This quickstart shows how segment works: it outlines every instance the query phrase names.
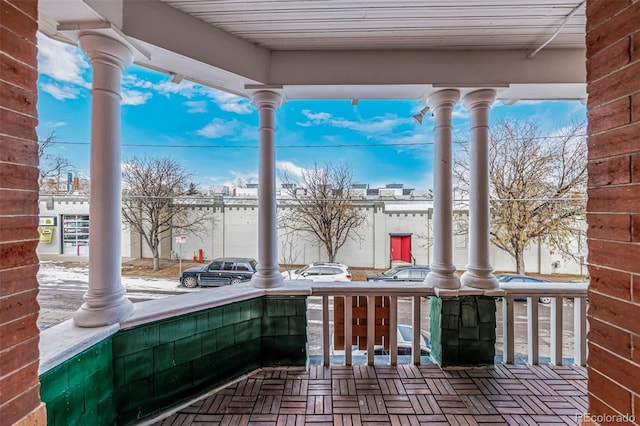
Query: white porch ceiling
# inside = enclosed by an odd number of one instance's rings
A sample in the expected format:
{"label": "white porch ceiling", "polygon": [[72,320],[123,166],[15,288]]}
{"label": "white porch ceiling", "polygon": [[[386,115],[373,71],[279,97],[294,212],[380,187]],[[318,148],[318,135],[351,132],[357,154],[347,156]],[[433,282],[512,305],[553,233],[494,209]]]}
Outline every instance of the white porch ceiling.
{"label": "white porch ceiling", "polygon": [[444,87],[455,87],[465,92],[484,87],[496,87],[501,99],[585,99],[585,12],[582,0],[255,0],[48,0],[40,0],[40,28],[45,34],[74,42],[81,31],[105,32],[128,43],[137,49],[136,63],[183,76],[187,79],[246,96],[252,87],[263,85],[281,87],[288,99],[330,98],[335,99],[425,99],[431,93]]}

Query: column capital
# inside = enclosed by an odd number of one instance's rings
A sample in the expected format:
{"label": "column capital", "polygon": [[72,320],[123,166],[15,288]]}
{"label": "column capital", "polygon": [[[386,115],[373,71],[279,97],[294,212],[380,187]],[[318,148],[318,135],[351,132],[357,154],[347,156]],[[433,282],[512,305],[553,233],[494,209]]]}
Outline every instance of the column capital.
{"label": "column capital", "polygon": [[254,92],[251,97],[254,104],[259,108],[268,108],[277,109],[281,105],[282,101],[282,95],[279,91],[273,90],[259,90]]}
{"label": "column capital", "polygon": [[433,94],[429,96],[427,102],[428,106],[432,109],[436,109],[440,107],[453,107],[457,103],[460,98],[460,92],[456,89],[444,89]]}
{"label": "column capital", "polygon": [[100,34],[90,33],[81,33],[79,37],[79,42],[80,46],[90,60],[98,59],[105,60],[116,65],[123,70],[133,62],[133,53],[130,48],[116,39]]}
{"label": "column capital", "polygon": [[470,111],[476,108],[481,107],[489,108],[495,101],[496,97],[496,91],[492,89],[482,89],[466,94],[462,100],[462,102],[466,109]]}

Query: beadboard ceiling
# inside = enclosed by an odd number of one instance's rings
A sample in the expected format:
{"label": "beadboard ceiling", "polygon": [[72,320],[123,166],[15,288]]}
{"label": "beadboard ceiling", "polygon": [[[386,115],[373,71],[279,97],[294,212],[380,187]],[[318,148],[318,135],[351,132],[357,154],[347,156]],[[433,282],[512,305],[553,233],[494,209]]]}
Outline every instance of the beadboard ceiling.
{"label": "beadboard ceiling", "polygon": [[[520,0],[366,0],[292,0],[286,1],[264,0],[243,1],[235,0],[162,0],[166,4],[236,36],[272,50],[307,50],[418,49],[535,49],[550,38],[563,21],[582,1]],[[584,47],[585,17],[584,7],[579,9],[553,41],[549,43],[548,48],[567,48]]]}
{"label": "beadboard ceiling", "polygon": [[585,6],[582,0],[255,0],[39,0],[40,12],[39,25],[42,32],[57,39],[75,43],[82,31],[104,33],[125,43],[132,49],[137,63],[175,76],[244,96],[249,96],[256,87],[280,88],[288,99],[425,99],[432,93],[445,87],[458,88],[463,93],[485,87],[496,88],[499,99],[514,101],[525,99],[586,99],[585,44]]}

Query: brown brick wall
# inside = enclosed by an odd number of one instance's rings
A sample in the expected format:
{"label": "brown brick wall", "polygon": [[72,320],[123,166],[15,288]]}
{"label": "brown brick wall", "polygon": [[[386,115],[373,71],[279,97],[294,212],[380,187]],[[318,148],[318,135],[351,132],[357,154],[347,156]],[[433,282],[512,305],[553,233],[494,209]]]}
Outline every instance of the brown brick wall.
{"label": "brown brick wall", "polygon": [[631,414],[640,423],[640,250],[640,57],[640,0],[587,0],[587,64],[589,137],[588,148],[589,170],[588,205],[589,270],[591,275],[589,319],[589,411],[592,415],[605,414]]}
{"label": "brown brick wall", "polygon": [[38,260],[36,255],[38,211],[37,202],[38,191],[37,180],[37,140],[35,128],[37,121],[36,103],[37,97],[37,64],[36,60],[37,0],[0,0],[0,109],[0,196],[2,200],[0,204],[0,360],[0,417],[2,424],[44,424],[44,406],[40,403],[38,372],[38,341],[37,316],[39,308],[36,298],[38,290],[36,275],[38,268]]}

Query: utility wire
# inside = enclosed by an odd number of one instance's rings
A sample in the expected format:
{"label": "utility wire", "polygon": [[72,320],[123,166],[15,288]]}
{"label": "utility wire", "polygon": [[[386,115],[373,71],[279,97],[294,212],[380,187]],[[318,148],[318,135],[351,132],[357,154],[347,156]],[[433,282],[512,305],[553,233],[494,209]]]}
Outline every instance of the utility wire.
{"label": "utility wire", "polygon": [[[276,149],[327,148],[371,147],[378,148],[401,146],[423,146],[434,145],[436,142],[393,142],[380,144],[370,143],[344,144],[322,144],[300,145],[276,145]],[[146,144],[124,143],[120,146],[127,147],[171,148],[226,149],[258,149],[259,145],[194,145],[170,144]],[[559,135],[555,136],[548,136],[505,139],[496,141],[504,141],[511,140],[515,141],[522,140],[536,140],[559,139],[567,137],[567,135]],[[70,145],[90,145],[90,142],[52,141],[49,144]],[[453,141],[453,143],[462,145],[470,143],[469,141]],[[578,134],[571,137],[586,137],[586,134]]]}

